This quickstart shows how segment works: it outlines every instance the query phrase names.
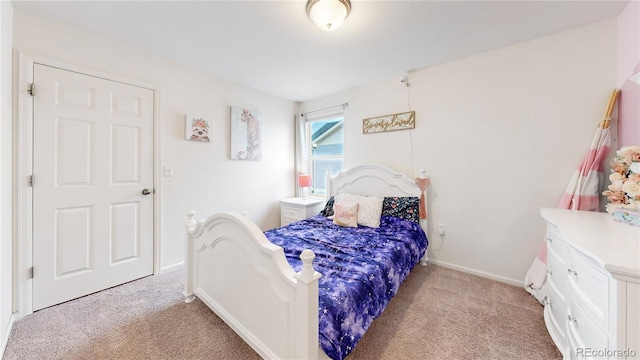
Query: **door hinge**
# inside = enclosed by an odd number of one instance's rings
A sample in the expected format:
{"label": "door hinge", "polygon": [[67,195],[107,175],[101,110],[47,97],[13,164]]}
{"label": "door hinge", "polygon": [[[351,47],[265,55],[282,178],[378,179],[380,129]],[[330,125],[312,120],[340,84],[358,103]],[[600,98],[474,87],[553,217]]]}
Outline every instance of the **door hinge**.
{"label": "door hinge", "polygon": [[28,93],[32,96],[36,95],[35,94],[35,85],[34,83],[30,83],[28,87]]}
{"label": "door hinge", "polygon": [[34,175],[29,175],[27,179],[27,182],[28,186],[33,187],[34,185]]}
{"label": "door hinge", "polygon": [[34,267],[31,267],[27,269],[27,279],[33,279],[34,275]]}

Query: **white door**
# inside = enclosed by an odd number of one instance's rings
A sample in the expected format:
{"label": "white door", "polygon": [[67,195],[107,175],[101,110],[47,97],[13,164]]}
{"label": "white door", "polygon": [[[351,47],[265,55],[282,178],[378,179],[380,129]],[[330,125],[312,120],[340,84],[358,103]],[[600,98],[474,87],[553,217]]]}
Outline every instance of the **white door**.
{"label": "white door", "polygon": [[153,274],[153,90],[35,63],[34,68],[35,93],[34,97],[33,232],[33,311]]}

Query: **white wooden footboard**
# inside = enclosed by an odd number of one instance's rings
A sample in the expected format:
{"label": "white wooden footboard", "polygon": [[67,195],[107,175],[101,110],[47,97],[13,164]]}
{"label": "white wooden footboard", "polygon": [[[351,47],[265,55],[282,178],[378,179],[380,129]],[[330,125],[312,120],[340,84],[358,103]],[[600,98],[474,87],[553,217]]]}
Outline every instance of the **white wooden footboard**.
{"label": "white wooden footboard", "polygon": [[187,272],[184,293],[187,302],[191,302],[196,295],[221,318],[261,356],[268,359],[315,359],[326,356],[318,347],[318,280],[321,275],[312,268],[312,261],[315,256],[312,251],[306,250],[300,255],[305,267],[297,274],[286,261],[283,249],[269,242],[260,229],[246,217],[236,213],[222,213],[213,215],[203,221],[196,221],[194,211],[187,214],[186,252]]}

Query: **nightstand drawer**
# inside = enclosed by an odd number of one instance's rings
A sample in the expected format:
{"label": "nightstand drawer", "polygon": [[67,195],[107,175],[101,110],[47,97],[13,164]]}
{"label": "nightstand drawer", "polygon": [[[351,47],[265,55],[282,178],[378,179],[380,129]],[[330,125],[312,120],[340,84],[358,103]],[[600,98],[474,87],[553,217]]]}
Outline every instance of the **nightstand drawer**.
{"label": "nightstand drawer", "polygon": [[281,216],[281,226],[284,226],[294,222],[300,221],[300,219],[284,217]]}
{"label": "nightstand drawer", "polygon": [[281,216],[284,218],[289,218],[299,220],[305,219],[306,217],[306,210],[302,208],[297,208],[285,206],[281,206]]}
{"label": "nightstand drawer", "polygon": [[324,203],[324,201],[320,199],[289,198],[280,200],[281,226],[287,225],[290,223],[300,221],[316,215],[319,213]]}

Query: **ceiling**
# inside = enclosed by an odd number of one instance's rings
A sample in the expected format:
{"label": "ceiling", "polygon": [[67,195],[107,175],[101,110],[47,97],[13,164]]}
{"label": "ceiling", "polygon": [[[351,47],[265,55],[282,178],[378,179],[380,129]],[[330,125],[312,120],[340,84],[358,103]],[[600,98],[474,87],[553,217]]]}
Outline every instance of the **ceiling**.
{"label": "ceiling", "polygon": [[306,1],[39,1],[12,0],[15,11],[32,13],[107,37],[205,71],[226,80],[289,100],[306,101],[371,83],[405,75],[413,71],[616,16],[620,13],[629,1],[524,1],[364,1],[352,0],[352,10],[342,27],[332,32],[320,31],[306,15]]}

